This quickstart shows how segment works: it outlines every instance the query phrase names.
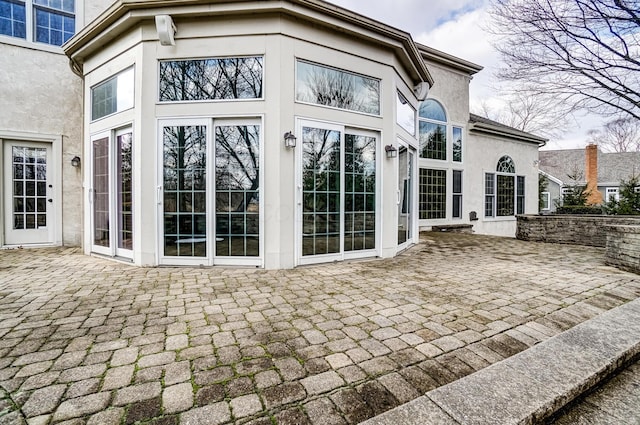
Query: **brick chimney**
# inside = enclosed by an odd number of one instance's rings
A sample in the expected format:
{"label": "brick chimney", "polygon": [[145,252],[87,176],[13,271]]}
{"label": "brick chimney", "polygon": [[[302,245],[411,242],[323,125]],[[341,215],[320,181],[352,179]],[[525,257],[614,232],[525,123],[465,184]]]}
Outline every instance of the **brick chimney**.
{"label": "brick chimney", "polygon": [[593,205],[597,205],[601,204],[603,200],[601,194],[598,190],[598,146],[595,144],[589,144],[586,148],[585,154],[586,160],[585,171],[586,169],[586,190],[590,193],[587,199],[587,203]]}

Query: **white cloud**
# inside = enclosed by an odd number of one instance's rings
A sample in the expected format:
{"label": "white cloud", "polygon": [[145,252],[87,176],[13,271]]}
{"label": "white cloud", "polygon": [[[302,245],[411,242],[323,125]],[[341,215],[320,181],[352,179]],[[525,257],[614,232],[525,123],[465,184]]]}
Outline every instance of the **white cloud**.
{"label": "white cloud", "polygon": [[[501,58],[491,45],[489,34],[483,30],[483,25],[491,19],[488,14],[489,0],[399,0],[327,0],[333,3],[381,22],[411,33],[415,41],[475,63],[485,68],[475,75],[470,86],[471,105],[484,102],[497,109],[504,102],[499,98],[498,85],[492,77],[499,66]],[[586,134],[589,129],[600,127],[602,119],[588,115],[578,118],[572,128],[568,128],[563,139],[549,142],[550,149],[584,147],[586,143]]]}

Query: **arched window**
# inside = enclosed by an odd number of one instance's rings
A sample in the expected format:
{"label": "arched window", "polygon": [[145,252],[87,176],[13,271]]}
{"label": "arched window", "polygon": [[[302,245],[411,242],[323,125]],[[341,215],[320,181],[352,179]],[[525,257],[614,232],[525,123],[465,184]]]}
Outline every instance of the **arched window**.
{"label": "arched window", "polygon": [[445,111],[441,104],[435,100],[428,99],[421,103],[419,111],[419,129],[420,157],[429,159],[446,160],[447,150],[447,144],[446,140],[447,132],[447,119]]}
{"label": "arched window", "polygon": [[423,118],[436,121],[446,122],[447,120],[445,111],[441,104],[435,100],[431,99],[426,99],[420,106],[419,114],[420,118]]}
{"label": "arched window", "polygon": [[496,171],[500,173],[508,173],[515,174],[515,164],[513,160],[508,156],[505,156],[501,157],[497,164]]}
{"label": "arched window", "polygon": [[505,155],[498,160],[496,168],[496,173],[485,173],[485,217],[499,217],[512,216],[516,214],[523,214],[525,211],[525,176],[515,176],[516,170],[515,163],[511,157]]}

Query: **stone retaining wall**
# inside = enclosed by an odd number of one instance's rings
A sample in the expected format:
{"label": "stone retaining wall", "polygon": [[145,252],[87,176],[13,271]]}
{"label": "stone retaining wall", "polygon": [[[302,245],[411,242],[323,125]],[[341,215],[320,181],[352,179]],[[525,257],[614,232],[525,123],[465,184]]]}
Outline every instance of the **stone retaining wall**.
{"label": "stone retaining wall", "polygon": [[606,234],[606,256],[605,260],[606,264],[637,273],[640,273],[640,226],[613,225],[604,227]]}
{"label": "stone retaining wall", "polygon": [[581,245],[603,247],[607,246],[607,235],[606,226],[640,226],[640,217],[628,216],[604,216],[582,215],[518,215],[517,222],[516,238],[521,240]]}

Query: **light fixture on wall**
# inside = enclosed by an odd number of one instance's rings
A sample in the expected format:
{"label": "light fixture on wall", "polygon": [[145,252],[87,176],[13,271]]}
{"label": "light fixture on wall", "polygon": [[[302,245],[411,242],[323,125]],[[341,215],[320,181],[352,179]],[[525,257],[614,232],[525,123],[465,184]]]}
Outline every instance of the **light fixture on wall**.
{"label": "light fixture on wall", "polygon": [[175,46],[175,39],[176,27],[170,15],[159,15],[155,17],[156,29],[161,46]]}
{"label": "light fixture on wall", "polygon": [[78,156],[74,156],[71,160],[71,165],[76,168],[80,167],[81,161],[80,157]]}
{"label": "light fixture on wall", "polygon": [[392,145],[386,145],[385,147],[386,157],[389,158],[393,158],[397,157],[398,152],[397,148]]}
{"label": "light fixture on wall", "polygon": [[293,133],[289,131],[284,134],[284,143],[287,148],[293,148],[296,146],[296,142],[297,138],[296,137]]}

